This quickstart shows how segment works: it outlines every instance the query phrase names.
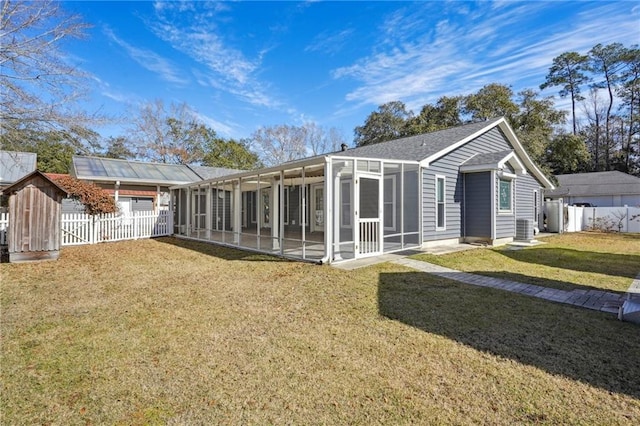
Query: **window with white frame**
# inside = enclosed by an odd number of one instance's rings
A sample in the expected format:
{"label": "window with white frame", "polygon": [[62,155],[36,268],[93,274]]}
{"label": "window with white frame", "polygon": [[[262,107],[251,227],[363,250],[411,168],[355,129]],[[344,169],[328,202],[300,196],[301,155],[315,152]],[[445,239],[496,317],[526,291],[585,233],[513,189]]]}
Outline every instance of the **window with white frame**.
{"label": "window with white frame", "polygon": [[352,210],[351,209],[352,202],[351,195],[351,179],[346,180],[340,182],[341,187],[340,196],[341,212],[340,216],[341,220],[341,227],[350,227],[351,225]]}
{"label": "window with white frame", "polygon": [[503,213],[512,212],[512,180],[506,179],[499,179],[499,212]]}
{"label": "window with white frame", "polygon": [[538,226],[539,206],[539,194],[537,190],[534,190],[533,193],[533,207],[534,205],[533,214],[534,226],[536,227]]}
{"label": "window with white frame", "polygon": [[446,229],[446,182],[444,176],[436,176],[436,230],[442,230]]}
{"label": "window with white frame", "polygon": [[384,198],[383,196],[384,226],[385,230],[396,230],[396,175],[391,175],[389,176],[385,176],[384,181]]}

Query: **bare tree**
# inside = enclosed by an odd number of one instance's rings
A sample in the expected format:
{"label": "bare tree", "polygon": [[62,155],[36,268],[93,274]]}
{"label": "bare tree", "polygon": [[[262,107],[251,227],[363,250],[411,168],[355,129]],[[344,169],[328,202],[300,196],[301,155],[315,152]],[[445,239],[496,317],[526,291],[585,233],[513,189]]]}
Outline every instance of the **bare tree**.
{"label": "bare tree", "polygon": [[271,166],[305,157],[307,153],[306,145],[307,135],[307,131],[305,127],[301,126],[278,125],[267,127],[262,127],[255,131],[251,138],[254,145],[258,150],[265,165]]}
{"label": "bare tree", "polygon": [[0,0],[0,136],[2,136],[2,146],[10,150],[21,137],[21,130],[56,131],[89,126],[101,118],[73,109],[73,105],[84,93],[86,75],[68,62],[68,57],[61,49],[62,42],[66,40],[82,38],[88,25],[82,22],[79,16],[65,13],[58,2],[50,0],[34,1],[20,1]]}
{"label": "bare tree", "polygon": [[149,160],[164,163],[188,164],[201,162],[204,156],[204,148],[209,138],[215,137],[215,132],[207,127],[197,119],[195,114],[186,103],[178,104],[171,104],[167,109],[161,99],[142,105],[129,130],[129,138],[135,145],[135,149],[139,157]]}
{"label": "bare tree", "polygon": [[306,145],[312,155],[317,155],[337,151],[344,142],[345,144],[345,139],[341,132],[337,128],[333,127],[328,129],[318,125],[313,122],[306,122],[303,126],[306,131]]}

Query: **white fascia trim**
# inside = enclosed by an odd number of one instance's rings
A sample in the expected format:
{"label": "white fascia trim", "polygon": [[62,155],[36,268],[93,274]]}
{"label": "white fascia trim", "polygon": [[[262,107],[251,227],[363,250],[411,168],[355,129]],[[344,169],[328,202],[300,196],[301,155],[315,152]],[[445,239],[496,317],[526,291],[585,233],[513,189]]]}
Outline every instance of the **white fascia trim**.
{"label": "white fascia trim", "polygon": [[523,159],[528,168],[532,170],[533,174],[543,185],[546,189],[555,189],[555,187],[538,167],[534,163],[526,152],[512,129],[503,117],[494,124],[499,126],[512,144],[519,158]]}
{"label": "white fascia trim", "polygon": [[514,180],[517,178],[517,175],[513,173],[508,172],[504,172],[498,171],[498,175],[499,179]]}
{"label": "white fascia trim", "polygon": [[505,164],[509,163],[518,173],[523,175],[526,174],[526,169],[515,153],[516,152],[512,152],[497,164],[499,169],[504,168]]}
{"label": "white fascia trim", "polygon": [[464,166],[464,165],[460,167],[460,171],[464,173],[473,172],[483,172],[495,170],[499,168],[497,164],[477,164],[479,165]]}

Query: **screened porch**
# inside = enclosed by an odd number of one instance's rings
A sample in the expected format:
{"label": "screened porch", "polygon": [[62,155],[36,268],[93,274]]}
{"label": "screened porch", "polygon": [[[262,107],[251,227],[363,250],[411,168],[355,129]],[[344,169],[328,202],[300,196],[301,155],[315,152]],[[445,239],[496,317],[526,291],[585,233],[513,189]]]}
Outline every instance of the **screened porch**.
{"label": "screened porch", "polygon": [[237,174],[183,186],[172,188],[174,235],[297,259],[319,262],[334,262],[400,250],[420,245],[419,167],[417,163],[409,163],[331,156],[323,156],[284,164],[279,167]]}

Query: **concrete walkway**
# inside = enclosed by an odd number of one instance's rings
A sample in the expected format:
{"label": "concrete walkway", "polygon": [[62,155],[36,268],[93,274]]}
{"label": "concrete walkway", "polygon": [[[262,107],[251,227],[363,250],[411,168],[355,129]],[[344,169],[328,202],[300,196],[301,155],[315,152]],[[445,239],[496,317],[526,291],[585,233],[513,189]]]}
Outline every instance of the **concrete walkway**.
{"label": "concrete walkway", "polygon": [[[391,261],[394,263],[434,275],[472,285],[493,288],[571,305],[594,310],[617,314],[621,305],[628,296],[599,290],[589,290],[577,289],[569,291],[549,288],[540,286],[484,276],[463,272],[421,261],[408,258],[399,258]],[[640,286],[640,276],[631,286]]]}

